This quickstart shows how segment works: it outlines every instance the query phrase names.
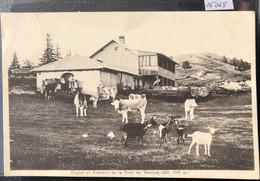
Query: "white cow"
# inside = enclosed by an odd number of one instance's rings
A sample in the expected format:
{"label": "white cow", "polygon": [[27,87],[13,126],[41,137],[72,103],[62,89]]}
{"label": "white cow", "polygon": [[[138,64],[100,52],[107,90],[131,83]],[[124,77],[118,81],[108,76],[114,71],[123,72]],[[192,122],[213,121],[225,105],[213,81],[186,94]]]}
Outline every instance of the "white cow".
{"label": "white cow", "polygon": [[74,103],[76,107],[76,117],[78,117],[81,116],[79,117],[87,116],[86,110],[87,108],[87,104],[86,95],[85,95],[78,91],[75,96],[74,99]]}
{"label": "white cow", "polygon": [[127,115],[128,111],[132,111],[139,110],[141,113],[142,120],[141,122],[143,125],[145,118],[145,111],[147,103],[147,101],[146,97],[142,97],[144,98],[134,99],[124,99],[116,100],[111,103],[111,105],[114,105],[115,110],[119,112],[118,113],[122,114],[122,122],[124,122],[128,123],[128,117]]}
{"label": "white cow", "polygon": [[101,98],[102,99],[106,100],[110,99],[111,96],[112,100],[116,100],[115,99],[117,93],[117,89],[113,87],[103,87],[98,90],[100,91],[99,94]]}
{"label": "white cow", "polygon": [[194,119],[194,108],[198,106],[195,100],[196,99],[187,99],[184,104],[185,110],[185,117],[187,121],[188,119],[188,115],[191,121],[192,120]]}
{"label": "white cow", "polygon": [[130,95],[129,93],[129,100],[138,99],[142,99],[146,98],[146,95],[144,94],[135,94],[131,93]]}

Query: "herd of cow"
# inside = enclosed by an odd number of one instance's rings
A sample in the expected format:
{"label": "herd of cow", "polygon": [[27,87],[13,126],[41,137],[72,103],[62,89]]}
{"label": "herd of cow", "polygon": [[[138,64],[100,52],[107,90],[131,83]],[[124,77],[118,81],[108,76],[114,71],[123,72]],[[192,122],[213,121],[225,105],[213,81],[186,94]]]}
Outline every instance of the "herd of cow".
{"label": "herd of cow", "polygon": [[[137,138],[138,142],[141,141],[143,146],[143,138],[148,128],[154,125],[157,125],[156,118],[155,116],[151,118],[147,121],[145,121],[145,111],[147,104],[147,99],[145,94],[130,94],[128,99],[115,100],[116,94],[113,88],[107,88],[103,87],[107,92],[108,99],[112,97],[112,101],[111,105],[113,105],[115,110],[120,114],[122,114],[122,122],[126,122],[120,129],[123,133],[125,140],[125,146],[127,146],[128,138]],[[167,137],[170,141],[170,126],[174,123],[177,136],[177,143],[178,145],[181,141],[184,145],[185,137],[185,126],[179,123],[178,117],[172,116],[168,116],[167,121],[160,124],[159,127],[159,133],[161,141],[159,144],[166,143]],[[74,103],[76,107],[76,117],[83,117],[87,116],[87,104],[88,100],[93,100],[93,107],[97,109],[97,101],[101,99],[100,94],[92,95],[88,95],[83,92],[81,88],[78,88],[75,92]],[[212,136],[217,129],[209,127],[210,131],[211,132],[207,133],[197,131],[192,134],[187,134],[187,137],[192,137],[192,142],[189,148],[188,155],[191,149],[194,144],[197,144],[196,151],[197,156],[199,156],[199,145],[202,144],[205,146],[205,155],[210,156],[210,145],[212,140]],[[185,112],[185,116],[186,120],[194,120],[194,109],[197,105],[195,99],[187,99],[184,104]],[[128,111],[137,111],[139,110],[141,114],[141,123],[128,123]],[[55,92],[55,85],[49,84],[53,86],[45,86],[45,98],[49,99],[51,95]],[[110,134],[114,135],[111,131]]]}

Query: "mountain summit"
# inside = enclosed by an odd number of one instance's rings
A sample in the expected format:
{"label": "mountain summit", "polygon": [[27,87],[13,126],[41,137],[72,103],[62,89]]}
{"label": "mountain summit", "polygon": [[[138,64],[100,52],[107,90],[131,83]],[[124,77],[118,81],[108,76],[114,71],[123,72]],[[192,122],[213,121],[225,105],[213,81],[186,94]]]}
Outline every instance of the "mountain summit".
{"label": "mountain summit", "polygon": [[[226,61],[223,61],[224,56],[220,56],[212,53],[201,53],[197,54],[190,54],[174,56],[171,58],[175,61],[180,65],[176,68],[176,79],[177,85],[192,86],[202,86],[210,84],[214,82],[233,81],[243,81],[250,80],[251,74],[250,70],[242,72],[234,69],[237,68],[230,64],[231,59],[226,59]],[[183,62],[187,62],[188,60],[189,68],[183,68]]]}

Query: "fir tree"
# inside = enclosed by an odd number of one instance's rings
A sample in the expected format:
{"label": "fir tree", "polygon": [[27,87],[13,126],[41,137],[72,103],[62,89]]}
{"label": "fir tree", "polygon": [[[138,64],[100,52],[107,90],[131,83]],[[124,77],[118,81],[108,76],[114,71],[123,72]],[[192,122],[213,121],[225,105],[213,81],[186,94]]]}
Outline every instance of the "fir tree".
{"label": "fir tree", "polygon": [[28,60],[26,60],[24,64],[23,68],[33,68],[33,64]]}
{"label": "fir tree", "polygon": [[224,56],[223,55],[222,62],[224,63],[228,63],[228,61],[226,57]]}
{"label": "fir tree", "polygon": [[47,33],[46,44],[46,48],[42,57],[41,59],[40,57],[41,63],[42,65],[47,64],[52,62],[57,61],[57,57],[55,53],[53,48],[51,36],[48,34]]}
{"label": "fir tree", "polygon": [[55,54],[56,56],[57,61],[58,60],[62,59],[62,56],[61,55],[59,46],[57,45]]}
{"label": "fir tree", "polygon": [[15,51],[14,53],[12,62],[10,66],[10,69],[13,69],[20,68],[20,65]]}

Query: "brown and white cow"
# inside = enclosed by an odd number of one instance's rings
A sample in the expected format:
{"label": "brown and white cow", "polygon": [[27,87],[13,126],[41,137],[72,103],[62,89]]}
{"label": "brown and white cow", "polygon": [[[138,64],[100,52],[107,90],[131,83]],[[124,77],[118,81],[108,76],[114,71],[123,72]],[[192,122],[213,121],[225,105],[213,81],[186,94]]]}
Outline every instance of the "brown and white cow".
{"label": "brown and white cow", "polygon": [[134,111],[139,110],[141,114],[142,119],[141,123],[143,124],[145,119],[145,111],[147,103],[147,100],[145,96],[143,95],[144,96],[140,96],[140,98],[132,99],[124,99],[116,100],[111,103],[111,105],[114,105],[115,110],[119,112],[118,113],[122,114],[122,122],[124,122],[128,123],[128,117],[127,115],[128,111]]}
{"label": "brown and white cow", "polygon": [[56,79],[45,79],[42,83],[42,87],[41,91],[44,95],[45,99],[52,99],[50,98],[54,97],[54,93],[56,92],[56,89],[58,85],[60,82],[60,80],[55,78]]}
{"label": "brown and white cow", "polygon": [[76,107],[76,117],[77,117],[81,116],[79,117],[87,116],[86,112],[87,106],[87,102],[86,95],[85,95],[79,91],[77,91],[75,96],[74,99],[74,103]]}

